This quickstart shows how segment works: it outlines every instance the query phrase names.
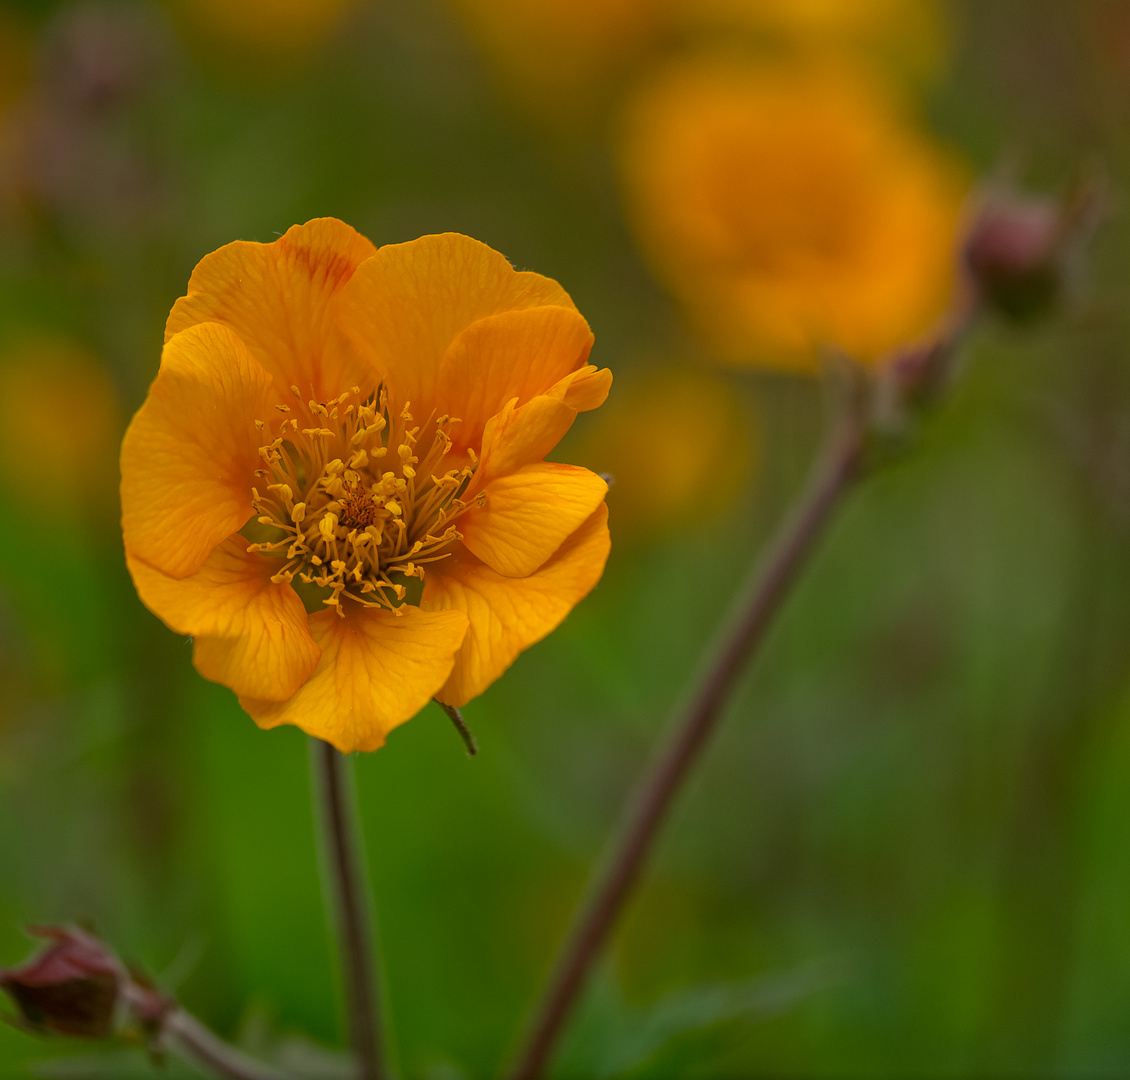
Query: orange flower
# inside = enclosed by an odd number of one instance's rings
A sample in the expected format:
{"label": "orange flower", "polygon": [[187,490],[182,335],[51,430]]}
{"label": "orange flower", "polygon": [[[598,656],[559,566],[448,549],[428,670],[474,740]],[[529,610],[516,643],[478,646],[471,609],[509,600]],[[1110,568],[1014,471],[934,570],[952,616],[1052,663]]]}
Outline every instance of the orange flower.
{"label": "orange flower", "polygon": [[[733,387],[709,372],[687,367],[652,370],[605,409],[577,448],[576,458],[596,463],[614,477],[609,499],[617,524],[618,541],[653,539],[675,529],[686,531],[689,523],[708,523],[731,504],[755,466],[756,431],[751,430],[751,415],[735,396]],[[656,438],[654,433],[668,429],[676,416],[682,430],[697,432],[693,439]]]}
{"label": "orange flower", "polygon": [[946,306],[954,283],[955,247],[964,189],[963,172],[948,155],[913,128],[876,84],[848,67],[796,65],[759,69],[731,60],[706,59],[674,66],[640,92],[628,112],[621,160],[628,205],[646,254],[703,334],[732,360],[812,367],[818,347],[834,344],[864,362],[876,362],[891,348],[926,331]]}
{"label": "orange flower", "polygon": [[235,48],[242,54],[286,62],[313,51],[340,28],[357,4],[357,0],[239,0],[238,4],[224,0],[178,0],[177,6],[183,10],[193,25],[213,46]]}
{"label": "orange flower", "polygon": [[535,117],[571,122],[584,119],[631,64],[657,36],[662,26],[662,5],[654,0],[449,0],[491,62],[495,75],[516,106]]}
{"label": "orange flower", "polygon": [[468,237],[447,233],[378,249],[342,222],[322,218],[293,228],[274,244],[231,243],[202,260],[169,317],[160,371],[121,448],[123,529],[129,567],[143,602],[176,631],[195,637],[194,662],[203,676],[231,687],[260,728],[292,723],[345,751],[377,749],[391,729],[415,715],[433,696],[456,707],[485,690],[526,647],[548,634],[600,578],[608,552],[604,481],[586,469],[543,461],[578,414],[604,402],[612,375],[587,364],[592,333],[560,285],[537,274],[515,272],[502,256]]}
{"label": "orange flower", "polygon": [[[115,482],[115,457],[123,420],[114,384],[105,366],[78,344],[63,338],[39,333],[0,353],[0,484],[14,500],[39,516],[65,520],[88,515],[108,526],[112,518],[112,495]],[[60,425],[59,416],[68,418]]]}
{"label": "orange flower", "polygon": [[744,29],[791,49],[813,53],[852,55],[879,62],[885,70],[918,77],[937,74],[948,55],[951,35],[947,7],[938,0],[670,0],[676,22],[733,34]]}

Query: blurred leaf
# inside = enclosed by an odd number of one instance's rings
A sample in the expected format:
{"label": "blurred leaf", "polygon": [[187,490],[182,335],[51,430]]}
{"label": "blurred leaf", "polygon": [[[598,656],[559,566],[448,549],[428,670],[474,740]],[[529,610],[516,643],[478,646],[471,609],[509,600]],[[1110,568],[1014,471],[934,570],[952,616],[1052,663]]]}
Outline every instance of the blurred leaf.
{"label": "blurred leaf", "polygon": [[782,972],[741,982],[702,984],[674,992],[645,1010],[630,1009],[606,984],[602,993],[598,987],[600,1011],[606,1014],[590,1027],[586,1042],[602,1044],[588,1068],[594,1078],[623,1076],[649,1064],[679,1041],[716,1032],[721,1026],[740,1021],[763,1021],[776,1016],[842,979],[843,963],[825,959]]}
{"label": "blurred leaf", "polygon": [[49,1059],[37,1062],[31,1067],[32,1075],[58,1080],[152,1080],[156,1074],[166,1080],[190,1080],[211,1074],[169,1057],[158,1072],[153,1063],[141,1048],[120,1048],[97,1054],[87,1054]]}

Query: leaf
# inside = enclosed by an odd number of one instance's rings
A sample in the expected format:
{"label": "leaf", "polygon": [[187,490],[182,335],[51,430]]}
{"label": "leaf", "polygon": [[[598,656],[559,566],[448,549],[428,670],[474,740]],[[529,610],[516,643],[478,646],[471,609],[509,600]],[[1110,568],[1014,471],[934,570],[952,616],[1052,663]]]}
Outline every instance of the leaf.
{"label": "leaf", "polygon": [[597,1062],[597,1077],[609,1077],[622,1075],[642,1066],[679,1038],[701,1033],[734,1021],[766,1020],[791,1008],[842,978],[842,964],[824,961],[776,974],[736,983],[705,984],[676,992],[662,999],[649,1009],[628,1014],[622,1018],[616,1037],[608,1041],[607,1050]]}

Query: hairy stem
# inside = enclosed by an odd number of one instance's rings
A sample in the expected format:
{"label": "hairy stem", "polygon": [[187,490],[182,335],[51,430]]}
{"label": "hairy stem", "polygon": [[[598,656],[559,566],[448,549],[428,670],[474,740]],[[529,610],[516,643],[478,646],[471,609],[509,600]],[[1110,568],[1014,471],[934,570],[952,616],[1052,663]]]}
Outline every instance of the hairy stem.
{"label": "hairy stem", "polygon": [[235,1080],[293,1080],[289,1074],[262,1063],[223,1041],[194,1017],[178,1006],[165,1016],[161,1028],[163,1037],[178,1048],[185,1055],[219,1076]]}
{"label": "hairy stem", "polygon": [[363,856],[346,758],[329,744],[315,738],[311,743],[317,793],[322,803],[322,821],[326,844],[325,858],[330,872],[340,948],[350,1041],[357,1059],[359,1080],[385,1080],[388,1074],[383,1055],[383,1044],[373,958],[373,938],[367,915],[368,899]]}
{"label": "hairy stem", "polygon": [[806,560],[843,497],[860,473],[865,443],[864,422],[853,413],[846,417],[826,448],[806,488],[763,559],[759,561],[730,626],[711,655],[700,683],[643,775],[622,816],[610,846],[557,957],[549,979],[533,1011],[532,1021],[510,1075],[513,1080],[535,1080],[543,1074],[572,1010],[651,849],[657,833],[682,784],[717,725],[725,705]]}

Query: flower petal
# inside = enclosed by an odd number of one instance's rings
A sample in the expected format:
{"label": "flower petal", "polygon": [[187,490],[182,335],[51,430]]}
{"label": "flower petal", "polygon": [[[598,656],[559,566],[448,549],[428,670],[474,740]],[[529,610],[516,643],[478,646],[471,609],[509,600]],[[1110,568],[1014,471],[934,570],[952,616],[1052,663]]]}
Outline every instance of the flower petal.
{"label": "flower petal", "polygon": [[215,545],[243,526],[252,513],[251,489],[259,462],[256,420],[267,417],[271,378],[232,331],[218,324],[204,324],[184,330],[165,345],[157,378],[124,437],[121,456],[122,519],[125,547],[130,553],[173,577],[184,578],[199,570]]}
{"label": "flower petal", "polygon": [[197,573],[182,579],[172,578],[139,559],[127,556],[129,569],[142,602],[177,633],[195,636],[194,663],[203,677],[230,687],[238,694],[279,701],[291,697],[316,668],[320,654],[308,627],[308,618],[301,600],[289,585],[270,582],[280,562],[247,550],[247,541],[237,534],[217,546]]}
{"label": "flower petal", "polygon": [[355,384],[368,387],[374,376],[346,349],[330,312],[330,299],[351,278],[359,264],[377,251],[373,244],[350,227],[334,218],[321,218],[291,228],[278,240],[268,244],[243,241],[231,243],[204,257],[192,272],[187,295],[177,300],[166,323],[166,341],[184,328],[202,322],[221,322],[234,330],[276,381],[278,395],[288,397],[293,384],[323,402]]}
{"label": "flower petal", "polygon": [[545,392],[548,396],[558,398],[578,412],[590,411],[604,404],[610,390],[613,379],[610,369],[598,369],[594,366],[588,365],[567,375]]}
{"label": "flower petal", "polygon": [[606,508],[604,504],[560,547],[554,557],[537,572],[523,579],[503,576],[465,551],[432,566],[425,585],[423,606],[430,610],[456,610],[467,613],[469,631],[456,657],[454,669],[437,698],[457,707],[479,695],[507,669],[521,651],[545,637],[562,622],[573,606],[593,588],[603,572],[610,545]]}
{"label": "flower petal", "polygon": [[486,500],[484,507],[472,506],[461,519],[460,526],[465,546],[476,556],[500,573],[510,577],[524,577],[534,572],[547,561],[566,539],[592,515],[608,491],[608,484],[594,473],[582,467],[545,462],[524,466],[516,472],[493,480],[485,489]]}
{"label": "flower petal", "polygon": [[389,731],[417,714],[446,681],[467,628],[467,617],[460,611],[426,611],[406,606],[400,615],[384,609],[350,605],[344,618],[329,610],[310,616],[310,628],[323,656],[312,676],[291,699],[280,704],[244,697],[239,702],[261,728],[268,729],[284,724],[294,724],[307,733],[330,743],[344,753],[381,747]]}
{"label": "flower petal", "polygon": [[598,407],[605,400],[612,381],[611,371],[585,366],[562,378],[544,393],[520,405],[513,398],[485,424],[481,447],[481,460],[467,498],[481,490],[494,478],[514,472],[527,465],[542,461],[569,429],[579,411]]}
{"label": "flower petal", "polygon": [[456,335],[478,320],[505,312],[545,306],[575,307],[566,292],[553,280],[531,272],[517,272],[503,256],[486,245],[460,234],[447,233],[422,237],[407,243],[383,246],[358,269],[337,299],[341,327],[359,353],[385,376],[398,408],[411,401],[413,416],[424,419],[437,404],[441,412],[449,411],[444,403],[437,401],[436,388],[441,361]]}
{"label": "flower petal", "polygon": [[506,402],[516,397],[519,405],[546,391],[560,380],[584,365],[593,344],[593,335],[585,320],[572,308],[545,306],[508,312],[475,321],[456,337],[445,353],[438,372],[436,398],[444,412],[462,421],[450,431],[457,450],[479,446],[486,421],[500,410]]}
{"label": "flower petal", "polygon": [[557,444],[576,418],[577,411],[555,397],[540,395],[518,408],[512,400],[487,423],[483,436],[481,461],[465,499],[481,490],[497,477],[510,474],[527,465],[540,462]]}

